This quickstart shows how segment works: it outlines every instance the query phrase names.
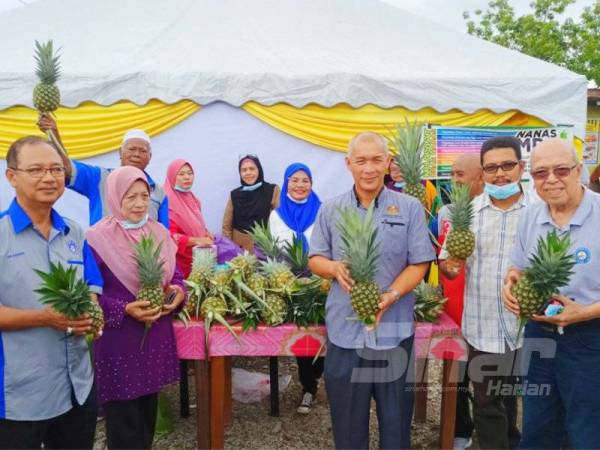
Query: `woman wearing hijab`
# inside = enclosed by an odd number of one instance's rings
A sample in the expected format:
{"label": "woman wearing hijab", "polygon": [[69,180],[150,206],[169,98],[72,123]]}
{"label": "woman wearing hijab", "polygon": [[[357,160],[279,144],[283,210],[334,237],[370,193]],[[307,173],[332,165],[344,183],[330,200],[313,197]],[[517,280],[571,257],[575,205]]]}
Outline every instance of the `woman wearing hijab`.
{"label": "woman wearing hijab", "polygon": [[252,155],[246,155],[241,158],[238,165],[241,186],[231,192],[224,214],[222,231],[224,236],[229,238],[246,250],[253,252],[253,239],[247,232],[257,223],[267,224],[271,211],[279,206],[279,199],[280,191],[277,185],[265,182],[262,165],[257,157]]}
{"label": "woman wearing hijab", "polygon": [[[106,417],[107,445],[109,449],[151,448],[155,429],[158,393],[162,386],[177,382],[180,377],[171,315],[183,302],[185,295],[182,285],[181,273],[176,269],[176,246],[165,227],[147,215],[150,199],[150,189],[143,171],[127,165],[111,172],[107,179],[107,195],[110,213],[87,232],[86,236],[96,259],[104,280],[103,293],[99,299],[105,318],[105,327],[102,337],[94,343],[94,354],[98,397]],[[152,235],[156,243],[161,243],[160,259],[164,262],[162,282],[166,298],[172,298],[171,303],[161,308],[149,308],[150,303],[144,299],[136,300],[136,294],[140,286],[137,267],[134,258],[134,247],[141,237]],[[150,325],[148,332],[140,349],[145,330]]]}
{"label": "woman wearing hijab", "polygon": [[[293,163],[285,170],[283,188],[280,198],[280,206],[270,214],[269,223],[269,228],[274,238],[278,238],[282,246],[287,242],[292,243],[295,236],[302,241],[304,251],[308,253],[308,244],[321,203],[318,196],[312,189],[312,174],[309,168],[301,163]],[[318,381],[323,372],[324,364],[324,358],[320,357],[313,363],[313,357],[297,357],[299,372],[299,378],[303,388],[303,393],[301,402],[297,409],[298,413],[305,414],[309,413],[314,402],[318,386]]]}

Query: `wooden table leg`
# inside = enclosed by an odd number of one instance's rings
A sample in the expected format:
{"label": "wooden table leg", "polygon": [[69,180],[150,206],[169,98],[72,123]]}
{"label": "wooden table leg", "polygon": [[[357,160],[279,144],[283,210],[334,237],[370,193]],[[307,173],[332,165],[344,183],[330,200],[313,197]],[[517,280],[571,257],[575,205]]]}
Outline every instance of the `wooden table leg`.
{"label": "wooden table leg", "polygon": [[428,383],[428,366],[426,358],[420,358],[416,360],[416,371],[415,394],[415,408],[414,419],[415,423],[425,423],[427,418]]}
{"label": "wooden table leg", "polygon": [[232,422],[232,358],[229,356],[225,358],[225,389],[224,402],[225,400],[224,409],[224,420],[225,426],[230,426]]}
{"label": "wooden table leg", "polygon": [[445,450],[452,450],[454,437],[456,416],[457,389],[458,371],[458,362],[450,359],[445,359],[443,367],[442,395],[441,404],[440,431],[440,449]]}
{"label": "wooden table leg", "polygon": [[190,414],[189,409],[189,394],[188,371],[188,365],[186,360],[180,360],[180,381],[179,385],[180,401],[180,417],[185,418],[189,417]]}
{"label": "wooden table leg", "polygon": [[211,448],[219,450],[224,448],[225,390],[225,357],[212,357],[210,364],[210,426]]}
{"label": "wooden table leg", "polygon": [[210,396],[210,383],[209,362],[205,360],[195,360],[195,367],[196,406],[197,416],[197,448],[203,450],[211,448]]}
{"label": "wooden table leg", "polygon": [[270,415],[275,417],[279,417],[279,390],[278,361],[277,357],[269,357],[270,375],[270,405],[271,403]]}

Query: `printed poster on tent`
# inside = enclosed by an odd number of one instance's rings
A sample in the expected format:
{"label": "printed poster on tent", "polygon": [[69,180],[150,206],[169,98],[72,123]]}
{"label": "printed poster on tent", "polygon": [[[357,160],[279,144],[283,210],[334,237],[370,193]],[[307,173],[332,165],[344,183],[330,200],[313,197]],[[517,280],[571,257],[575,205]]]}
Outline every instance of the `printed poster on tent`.
{"label": "printed poster on tent", "polygon": [[528,167],[532,149],[540,142],[549,138],[559,138],[569,141],[573,141],[573,132],[571,126],[543,127],[536,128],[528,127],[452,127],[433,126],[425,129],[424,138],[424,172],[425,178],[449,178],[453,162],[462,154],[474,153],[478,154],[484,141],[493,137],[502,136],[513,136],[519,139],[521,143],[522,157],[526,162]]}
{"label": "printed poster on tent", "polygon": [[582,154],[582,160],[587,164],[595,165],[599,163],[599,154],[600,148],[599,144],[600,132],[600,119],[589,119],[587,123],[585,141]]}

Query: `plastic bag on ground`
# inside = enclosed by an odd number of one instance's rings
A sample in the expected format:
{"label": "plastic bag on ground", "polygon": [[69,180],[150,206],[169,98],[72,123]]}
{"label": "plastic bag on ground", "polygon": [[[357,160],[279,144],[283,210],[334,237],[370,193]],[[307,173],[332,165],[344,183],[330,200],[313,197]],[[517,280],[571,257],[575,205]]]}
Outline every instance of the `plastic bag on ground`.
{"label": "plastic bag on ground", "polygon": [[[270,395],[270,378],[268,374],[257,372],[248,371],[243,369],[232,368],[232,395],[235,400],[244,403],[249,403],[258,402]],[[279,376],[279,392],[283,393],[290,383],[291,379],[291,375]]]}

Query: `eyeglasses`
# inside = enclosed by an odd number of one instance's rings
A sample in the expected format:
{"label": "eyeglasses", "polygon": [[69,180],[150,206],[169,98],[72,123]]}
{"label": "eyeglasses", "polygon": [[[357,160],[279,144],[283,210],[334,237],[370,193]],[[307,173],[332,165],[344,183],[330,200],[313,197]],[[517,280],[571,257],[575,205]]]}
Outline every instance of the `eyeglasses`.
{"label": "eyeglasses", "polygon": [[258,156],[255,154],[241,154],[239,155],[238,156],[238,161],[240,161],[244,159],[251,158],[258,159]]}
{"label": "eyeglasses", "polygon": [[501,164],[493,164],[487,165],[482,167],[484,172],[489,174],[493,174],[497,173],[498,169],[502,169],[503,172],[509,172],[515,168],[519,163],[518,161],[512,161],[508,162],[504,162]]}
{"label": "eyeglasses", "polygon": [[57,178],[63,178],[65,175],[65,167],[57,167],[45,168],[37,167],[25,169],[21,169],[12,167],[8,167],[11,169],[17,171],[25,172],[33,178],[43,178],[46,173],[50,173],[52,177]]}
{"label": "eyeglasses", "polygon": [[546,180],[549,176],[551,171],[556,178],[565,178],[569,176],[571,172],[577,165],[578,164],[568,167],[565,166],[561,167],[555,167],[551,169],[539,169],[531,172],[532,178],[536,180]]}

